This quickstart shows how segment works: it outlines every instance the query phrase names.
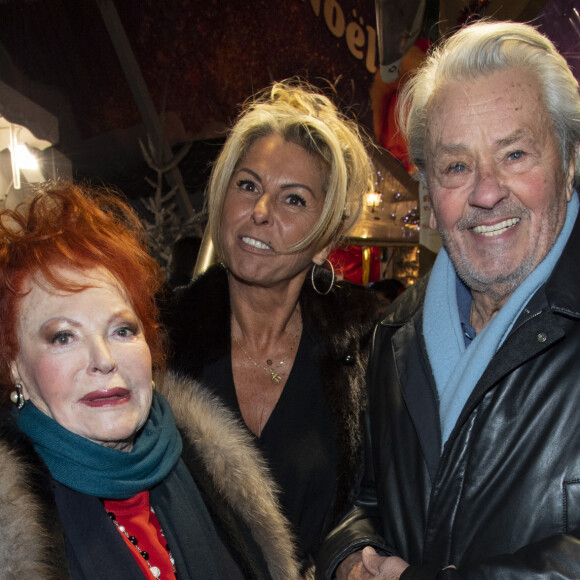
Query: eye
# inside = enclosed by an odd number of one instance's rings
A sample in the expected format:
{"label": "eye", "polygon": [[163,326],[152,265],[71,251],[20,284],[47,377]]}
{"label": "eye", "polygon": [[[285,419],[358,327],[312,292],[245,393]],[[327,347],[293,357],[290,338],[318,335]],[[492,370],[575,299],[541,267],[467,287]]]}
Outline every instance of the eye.
{"label": "eye", "polygon": [[119,327],[115,329],[114,334],[122,338],[129,338],[136,335],[138,332],[138,327],[130,324],[126,324]]}
{"label": "eye", "polygon": [[285,203],[289,204],[290,205],[306,207],[306,200],[301,196],[295,193],[288,195],[285,199]]}
{"label": "eye", "polygon": [[237,187],[245,191],[246,191],[252,192],[257,191],[256,183],[249,179],[242,179],[237,182]]}
{"label": "eye", "polygon": [[511,162],[511,160],[516,161],[522,159],[527,154],[523,151],[519,150],[513,152],[508,155],[508,158]]}
{"label": "eye", "polygon": [[453,174],[454,173],[460,173],[466,169],[466,166],[462,163],[458,162],[452,164],[448,166],[445,172]]}
{"label": "eye", "polygon": [[51,344],[60,345],[67,345],[71,343],[74,338],[73,333],[68,331],[59,331],[52,336],[51,340]]}

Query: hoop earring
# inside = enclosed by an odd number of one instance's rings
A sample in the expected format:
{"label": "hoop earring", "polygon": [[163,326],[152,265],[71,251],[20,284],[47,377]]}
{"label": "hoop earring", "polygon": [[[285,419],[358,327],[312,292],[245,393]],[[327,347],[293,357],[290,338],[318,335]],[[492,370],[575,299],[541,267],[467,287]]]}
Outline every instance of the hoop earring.
{"label": "hoop earring", "polygon": [[331,261],[327,259],[324,259],[330,266],[332,276],[330,284],[326,291],[321,291],[317,288],[315,283],[314,276],[315,268],[320,265],[314,264],[311,271],[311,283],[314,290],[317,294],[321,295],[325,295],[329,294],[332,289],[334,285],[335,279],[335,273],[333,265]]}
{"label": "hoop earring", "polygon": [[15,390],[10,394],[10,398],[11,402],[15,404],[19,410],[23,408],[26,403],[25,399],[22,392],[22,385],[19,383],[15,383]]}

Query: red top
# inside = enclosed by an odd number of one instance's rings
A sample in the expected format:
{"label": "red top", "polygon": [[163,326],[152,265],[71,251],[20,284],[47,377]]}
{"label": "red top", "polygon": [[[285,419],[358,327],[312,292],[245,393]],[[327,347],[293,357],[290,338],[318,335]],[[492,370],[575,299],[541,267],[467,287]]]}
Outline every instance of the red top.
{"label": "red top", "polygon": [[[139,548],[149,553],[149,562],[151,566],[159,568],[161,573],[159,577],[162,580],[176,580],[169,554],[169,549],[158,520],[150,506],[148,491],[144,491],[131,498],[123,500],[104,500],[105,511],[114,513],[119,526],[124,526],[128,535],[136,537]],[[123,533],[119,531],[141,569],[146,578],[155,578],[146,561],[136,548]]]}

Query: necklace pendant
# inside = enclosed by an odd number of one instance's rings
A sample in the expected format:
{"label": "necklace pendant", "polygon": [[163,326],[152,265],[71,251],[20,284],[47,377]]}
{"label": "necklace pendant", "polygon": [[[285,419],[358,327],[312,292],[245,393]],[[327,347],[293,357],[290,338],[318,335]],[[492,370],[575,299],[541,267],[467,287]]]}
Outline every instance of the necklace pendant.
{"label": "necklace pendant", "polygon": [[274,382],[278,383],[282,380],[282,376],[275,372],[276,371],[271,371],[272,379]]}

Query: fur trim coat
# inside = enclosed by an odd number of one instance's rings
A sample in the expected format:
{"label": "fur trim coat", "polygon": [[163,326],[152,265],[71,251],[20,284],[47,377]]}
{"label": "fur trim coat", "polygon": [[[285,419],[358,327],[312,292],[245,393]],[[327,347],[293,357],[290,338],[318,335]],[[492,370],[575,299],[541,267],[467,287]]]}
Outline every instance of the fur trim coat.
{"label": "fur trim coat", "polygon": [[[314,338],[317,345],[315,355],[319,362],[323,386],[337,427],[340,456],[337,491],[325,527],[328,532],[350,507],[356,493],[361,474],[362,435],[361,421],[366,399],[365,375],[368,358],[368,344],[375,324],[379,317],[377,296],[360,285],[339,281],[327,295],[317,295],[307,278],[300,296],[304,327]],[[188,286],[178,289],[176,303],[168,307],[166,319],[171,341],[171,366],[194,378],[199,378],[203,366],[224,356],[230,350],[230,306],[227,271],[222,265],[214,265]],[[317,289],[329,288],[330,278],[326,279],[326,270],[318,269],[321,279],[317,279]]]}
{"label": "fur trim coat", "polygon": [[[271,483],[263,461],[254,447],[247,432],[227,409],[195,382],[169,374],[163,379],[157,379],[158,390],[170,401],[184,444],[182,458],[194,477],[214,521],[236,559],[243,560],[257,544],[272,580],[287,580],[300,577],[294,555],[294,549],[287,522],[278,508],[276,487]],[[1,578],[8,580],[26,578],[30,580],[65,580],[69,577],[64,544],[64,537],[51,489],[49,473],[27,437],[19,431],[8,409],[2,408],[0,412],[0,555]],[[250,529],[251,541],[236,531]],[[246,559],[245,568],[251,566]]]}

